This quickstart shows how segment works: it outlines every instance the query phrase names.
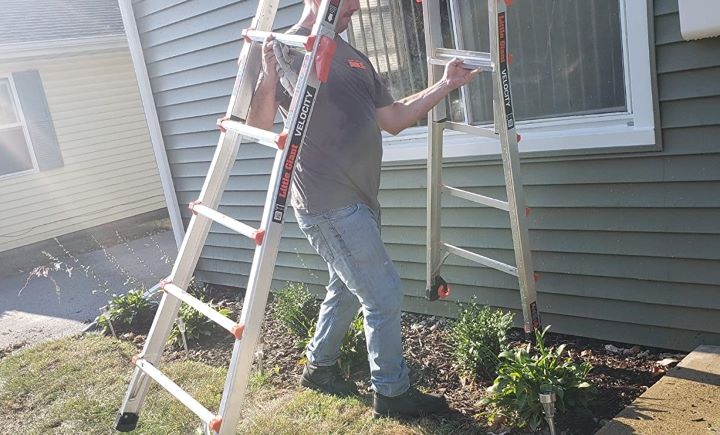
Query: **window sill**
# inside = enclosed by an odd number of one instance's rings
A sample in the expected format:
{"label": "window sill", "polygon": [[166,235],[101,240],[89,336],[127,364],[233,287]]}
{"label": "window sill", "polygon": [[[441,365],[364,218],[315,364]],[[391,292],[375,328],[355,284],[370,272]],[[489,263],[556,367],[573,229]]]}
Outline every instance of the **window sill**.
{"label": "window sill", "polygon": [[[661,150],[653,126],[631,126],[632,116],[615,114],[597,117],[591,122],[568,119],[563,121],[518,123],[517,131],[523,136],[518,148],[522,157],[545,157],[549,156],[602,154],[612,152],[631,152]],[[383,132],[383,163],[405,162],[417,160],[426,160],[428,144],[427,127],[414,127],[394,137]],[[442,157],[452,159],[471,158],[490,159],[500,159],[500,141],[453,131],[445,131]]]}

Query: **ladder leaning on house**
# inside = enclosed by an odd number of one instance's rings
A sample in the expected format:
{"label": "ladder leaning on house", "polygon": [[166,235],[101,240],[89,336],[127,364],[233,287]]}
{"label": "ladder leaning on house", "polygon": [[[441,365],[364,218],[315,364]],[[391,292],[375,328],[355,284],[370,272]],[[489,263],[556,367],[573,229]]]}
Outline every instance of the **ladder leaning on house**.
{"label": "ladder leaning on house", "polygon": [[[508,69],[507,32],[506,12],[513,0],[488,0],[488,8],[490,39],[490,53],[475,52],[442,48],[440,0],[422,0],[425,29],[425,40],[428,63],[428,84],[435,83],[442,75],[442,66],[455,57],[461,59],[468,68],[479,68],[493,75],[493,98],[494,130],[448,120],[444,101],[433,109],[428,122],[427,201],[427,245],[426,294],[430,300],[449,296],[450,287],[438,273],[446,258],[451,254],[518,277],[520,290],[524,329],[528,334],[541,327],[538,309],[533,268],[526,220],[529,209],[525,207],[523,187],[519,174],[520,166],[518,151],[520,135],[516,133]],[[463,199],[509,212],[516,266],[509,265],[496,260],[444,242],[440,240],[442,194]],[[445,129],[457,131],[479,136],[499,139],[507,194],[507,202],[442,184],[443,134]]]}
{"label": "ladder leaning on house", "polygon": [[[255,85],[259,76],[262,60],[262,43],[271,30],[280,0],[260,0],[251,28],[243,32],[245,40],[238,62],[239,68],[226,116],[219,123],[221,131],[218,145],[198,200],[190,204],[193,215],[170,276],[161,282],[163,295],[142,352],[132,359],[135,368],[116,422],[116,429],[125,432],[134,430],[152,378],[203,420],[205,433],[234,434],[236,428],[266,305],[279,245],[294,166],[310,121],[318,89],[327,78],[335,49],[335,24],[341,0],[322,0],[316,22],[309,37],[271,33],[282,44],[305,48],[305,55],[283,131],[279,134],[248,126],[243,122],[247,117]],[[186,303],[226,329],[236,337],[218,414],[211,412],[160,371],[157,367],[182,302]],[[238,322],[229,319],[186,292],[211,226],[214,221],[252,239],[256,246],[241,315]],[[260,228],[253,228],[216,211],[243,138],[274,148],[276,152]]]}

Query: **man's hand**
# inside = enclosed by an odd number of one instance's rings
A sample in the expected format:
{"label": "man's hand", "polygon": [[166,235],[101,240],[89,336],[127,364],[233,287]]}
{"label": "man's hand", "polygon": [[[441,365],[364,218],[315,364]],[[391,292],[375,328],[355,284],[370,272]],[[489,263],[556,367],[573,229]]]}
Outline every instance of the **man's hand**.
{"label": "man's hand", "polygon": [[273,35],[268,35],[263,44],[262,49],[263,53],[262,64],[262,69],[264,77],[270,80],[276,81],[278,80],[277,65],[277,60],[273,50],[274,40]]}
{"label": "man's hand", "polygon": [[470,70],[462,67],[463,61],[457,58],[455,58],[446,65],[443,77],[443,82],[444,80],[451,91],[470,82],[481,72],[481,69]]}

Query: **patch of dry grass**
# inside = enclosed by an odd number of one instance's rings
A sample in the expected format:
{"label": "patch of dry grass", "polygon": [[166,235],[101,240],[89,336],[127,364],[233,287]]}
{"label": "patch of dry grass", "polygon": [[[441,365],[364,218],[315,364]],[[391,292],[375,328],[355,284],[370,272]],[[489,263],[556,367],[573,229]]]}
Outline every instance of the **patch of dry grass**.
{"label": "patch of dry grass", "polygon": [[[132,344],[93,334],[53,341],[20,351],[0,359],[0,427],[4,433],[53,434],[112,434],[116,412],[121,404],[132,370],[129,360],[135,349]],[[269,382],[274,373],[253,374],[238,434],[401,434],[455,434],[470,433],[462,429],[430,420],[420,420],[409,422],[373,418],[367,398],[352,398],[340,399],[305,390],[279,389]],[[181,404],[154,384],[142,409],[136,434],[201,434],[199,420]],[[163,371],[211,410],[218,409],[226,371],[191,360],[164,364]]]}

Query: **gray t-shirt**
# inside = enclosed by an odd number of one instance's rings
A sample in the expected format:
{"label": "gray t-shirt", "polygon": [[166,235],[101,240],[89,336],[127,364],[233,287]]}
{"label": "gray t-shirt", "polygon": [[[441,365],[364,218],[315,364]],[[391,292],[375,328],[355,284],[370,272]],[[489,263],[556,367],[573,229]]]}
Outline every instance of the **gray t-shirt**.
{"label": "gray t-shirt", "polygon": [[[297,160],[292,188],[292,205],[298,212],[314,214],[362,202],[374,209],[379,209],[378,195],[382,154],[382,137],[376,118],[375,109],[394,103],[392,97],[367,57],[339,37],[336,37],[337,49],[332,62],[328,81],[320,87],[303,145]],[[278,83],[277,99],[284,115],[286,114],[292,96]],[[311,30],[294,26],[288,33],[308,35]],[[292,63],[294,70],[299,71],[303,56],[297,56]]]}

